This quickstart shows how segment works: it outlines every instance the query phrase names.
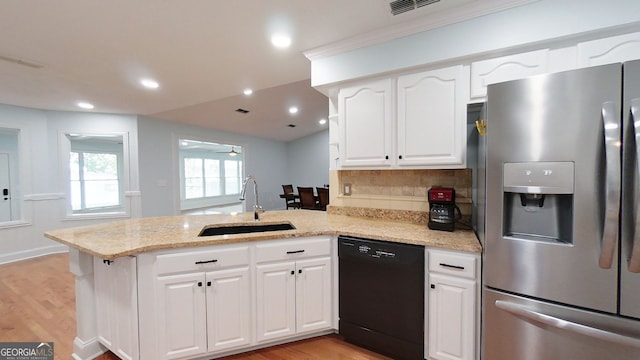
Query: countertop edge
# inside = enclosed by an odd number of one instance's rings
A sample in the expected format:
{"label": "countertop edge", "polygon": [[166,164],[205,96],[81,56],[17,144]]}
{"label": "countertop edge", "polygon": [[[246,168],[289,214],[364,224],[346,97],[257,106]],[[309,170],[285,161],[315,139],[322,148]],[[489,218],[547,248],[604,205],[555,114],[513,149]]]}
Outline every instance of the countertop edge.
{"label": "countertop edge", "polygon": [[[104,225],[55,230],[45,232],[45,237],[104,260],[111,260],[126,256],[134,256],[144,253],[159,250],[177,249],[269,240],[318,236],[335,236],[342,235],[359,237],[377,240],[418,245],[428,248],[434,248],[478,254],[482,254],[482,247],[474,232],[470,230],[457,230],[453,232],[444,232],[429,230],[417,225],[391,221],[384,221],[340,215],[339,225],[331,223],[325,219],[326,224],[314,218],[319,215],[308,213],[312,220],[320,222],[313,230],[305,229],[305,226],[300,226],[301,229],[243,234],[200,237],[184,236],[174,242],[159,241],[146,244],[129,245],[125,250],[119,249],[112,251],[108,251],[95,245],[96,234],[100,234],[100,227]],[[155,218],[137,218],[139,219],[124,220],[123,223],[130,222],[142,223],[147,219],[153,220]],[[303,215],[302,210],[290,211],[297,216]],[[411,233],[411,236],[396,235],[395,233]],[[83,239],[90,233],[93,241]],[[164,220],[174,218],[184,218],[183,217],[165,217]],[[390,231],[382,232],[389,227],[393,227]],[[413,235],[418,232],[423,238]],[[218,218],[211,218],[213,223]],[[124,238],[126,234],[118,234]],[[298,222],[305,221],[298,218]],[[151,237],[155,235],[151,234],[146,236]],[[296,221],[291,220],[295,225]]]}

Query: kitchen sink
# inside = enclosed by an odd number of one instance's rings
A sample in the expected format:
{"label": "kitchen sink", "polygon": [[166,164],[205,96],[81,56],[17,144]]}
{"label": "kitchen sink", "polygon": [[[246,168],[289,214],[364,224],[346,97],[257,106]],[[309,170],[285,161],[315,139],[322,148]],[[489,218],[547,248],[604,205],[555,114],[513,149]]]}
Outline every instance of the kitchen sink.
{"label": "kitchen sink", "polygon": [[198,236],[208,236],[225,235],[249,233],[291,230],[297,229],[290,223],[286,222],[284,223],[277,223],[263,224],[259,223],[253,224],[231,225],[226,224],[220,225],[208,225],[203,228]]}

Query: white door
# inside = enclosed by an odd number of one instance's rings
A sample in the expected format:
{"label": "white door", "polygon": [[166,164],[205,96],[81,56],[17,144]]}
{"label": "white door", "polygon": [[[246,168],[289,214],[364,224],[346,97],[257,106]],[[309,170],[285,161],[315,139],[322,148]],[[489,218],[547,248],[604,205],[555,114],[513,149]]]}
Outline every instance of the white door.
{"label": "white door", "polygon": [[342,166],[347,167],[356,166],[389,166],[392,162],[392,87],[390,78],[353,87],[341,89],[339,93],[339,117],[340,139],[339,148]]}
{"label": "white door", "polygon": [[159,311],[157,315],[158,346],[161,347],[160,354],[160,359],[168,359],[181,358],[205,353],[207,349],[206,328],[206,318],[205,279],[204,273],[187,274],[168,276],[158,278],[158,307]]}
{"label": "white door", "polygon": [[464,168],[465,163],[466,135],[466,117],[468,86],[468,73],[462,65],[446,68],[423,72],[399,77],[397,84],[398,90],[397,119],[397,161],[399,166],[419,166],[432,165],[436,167],[459,168]]}
{"label": "white door", "polygon": [[0,153],[0,222],[12,221],[11,213],[10,170],[9,155],[5,153]]}
{"label": "white door", "polygon": [[475,336],[475,281],[468,280],[437,274],[429,274],[429,284],[430,288],[429,297],[429,354],[431,359],[446,360],[456,360],[475,359]]}
{"label": "white door", "polygon": [[295,334],[295,310],[295,262],[283,262],[281,263],[261,265],[256,265],[257,287],[257,342],[275,339]]}
{"label": "white door", "polygon": [[296,284],[296,313],[297,333],[309,332],[324,329],[331,327],[331,261],[329,257],[325,257],[320,259],[302,260],[296,262],[296,275],[297,279]]}
{"label": "white door", "polygon": [[250,344],[250,326],[251,312],[249,299],[250,295],[249,270],[247,266],[242,268],[210,272],[206,274],[207,296],[207,301],[208,351],[219,351]]}

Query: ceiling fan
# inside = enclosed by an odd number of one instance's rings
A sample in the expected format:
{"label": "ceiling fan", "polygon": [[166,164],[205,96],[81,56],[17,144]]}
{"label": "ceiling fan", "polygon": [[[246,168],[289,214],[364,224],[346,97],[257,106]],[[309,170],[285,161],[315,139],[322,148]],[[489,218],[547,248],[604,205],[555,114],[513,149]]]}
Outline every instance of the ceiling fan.
{"label": "ceiling fan", "polygon": [[232,148],[230,151],[220,151],[216,153],[225,153],[232,157],[237,155],[240,153],[234,150],[236,149],[233,147]]}

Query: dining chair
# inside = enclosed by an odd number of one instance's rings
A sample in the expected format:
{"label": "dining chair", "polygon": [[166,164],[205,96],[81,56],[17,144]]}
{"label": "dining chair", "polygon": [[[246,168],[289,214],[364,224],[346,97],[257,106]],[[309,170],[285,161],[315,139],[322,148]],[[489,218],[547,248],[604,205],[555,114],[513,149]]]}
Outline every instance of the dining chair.
{"label": "dining chair", "polygon": [[318,209],[313,191],[313,187],[297,187],[298,191],[298,194],[300,198],[301,208],[304,209],[316,210]]}
{"label": "dining chair", "polygon": [[316,189],[318,196],[318,208],[323,211],[326,211],[326,208],[329,203],[329,189],[325,187],[316,187]]}
{"label": "dining chair", "polygon": [[297,201],[296,200],[292,183],[287,185],[282,185],[283,190],[285,197],[286,207],[287,211],[290,208],[299,209],[301,206],[301,202]]}

